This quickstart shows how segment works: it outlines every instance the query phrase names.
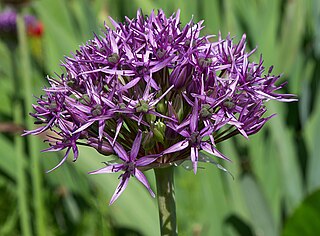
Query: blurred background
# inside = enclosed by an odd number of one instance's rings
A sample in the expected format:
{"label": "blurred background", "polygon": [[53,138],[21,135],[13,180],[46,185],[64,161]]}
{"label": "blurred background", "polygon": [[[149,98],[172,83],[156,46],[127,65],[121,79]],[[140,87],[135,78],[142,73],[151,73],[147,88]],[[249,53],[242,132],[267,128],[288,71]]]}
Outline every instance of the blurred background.
{"label": "blurred background", "polygon": [[[32,117],[28,116],[36,97],[42,94],[41,89],[47,85],[46,75],[61,74],[62,70],[59,66],[65,55],[69,55],[93,36],[93,32],[99,35],[105,22],[109,24],[108,16],[122,22],[125,16],[133,18],[140,7],[146,15],[153,9],[163,8],[168,17],[179,8],[181,12],[181,20],[184,25],[193,17],[194,21],[205,20],[204,34],[217,34],[221,32],[224,38],[229,32],[236,42],[240,40],[243,33],[247,33],[248,49],[258,48],[258,52],[251,58],[257,61],[262,53],[266,68],[274,64],[274,74],[283,73],[282,81],[289,81],[284,92],[297,94],[300,102],[281,104],[271,100],[267,105],[270,114],[277,113],[260,132],[247,140],[239,136],[222,143],[219,147],[222,152],[232,159],[232,163],[221,163],[234,175],[234,179],[214,166],[203,164],[197,175],[178,166],[175,178],[178,222],[180,235],[221,235],[262,236],[317,235],[320,231],[320,84],[320,0],[204,0],[200,1],[186,0],[142,0],[38,0],[34,1],[0,0],[0,7],[0,124],[0,235],[159,235],[157,203],[137,181],[132,181],[124,193],[113,206],[107,205],[118,183],[117,175],[88,176],[87,172],[100,168],[105,158],[93,150],[82,148],[78,162],[69,161],[52,173],[45,175],[45,170],[52,169],[59,161],[64,153],[39,153],[48,146],[42,142],[45,137],[19,137],[24,128],[34,128]],[[22,27],[8,26],[8,16],[3,16],[10,4],[10,9],[35,17]],[[146,173],[155,190],[153,171]],[[27,34],[22,30],[25,25]]]}

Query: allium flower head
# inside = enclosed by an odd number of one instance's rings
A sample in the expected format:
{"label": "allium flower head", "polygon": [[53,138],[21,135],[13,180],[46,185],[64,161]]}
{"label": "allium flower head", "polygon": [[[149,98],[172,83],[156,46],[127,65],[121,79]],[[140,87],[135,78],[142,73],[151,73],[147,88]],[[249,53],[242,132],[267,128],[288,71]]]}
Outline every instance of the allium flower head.
{"label": "allium flower head", "polygon": [[48,137],[50,147],[45,151],[58,151],[66,149],[66,153],[57,167],[65,161],[72,149],[74,161],[78,158],[78,145],[90,146],[106,156],[110,155],[119,157],[115,164],[106,162],[106,166],[90,173],[95,174],[121,172],[120,182],[111,201],[116,200],[126,187],[130,178],[135,177],[154,195],[142,171],[154,168],[162,168],[188,160],[192,161],[195,174],[201,154],[215,156],[224,160],[230,160],[217,149],[216,144],[238,133],[246,137],[259,131],[270,117],[263,117],[266,110],[264,105],[269,99],[285,102],[295,101],[294,95],[274,93],[285,85],[275,85],[280,76],[272,74],[272,67],[265,74],[262,57],[258,63],[252,62],[248,58],[255,52],[246,50],[246,38],[244,34],[238,43],[228,35],[225,39],[220,35],[216,38],[210,35],[201,36],[203,21],[196,23],[192,20],[183,26],[180,21],[180,11],[167,18],[161,9],[156,14],[153,10],[149,16],[144,16],[139,10],[135,19],[126,18],[125,23],[118,23],[111,19],[113,29],[106,25],[102,36],[96,35],[71,56],[66,58],[63,64],[65,73],[56,78],[48,78],[50,86],[44,89],[45,94],[40,96],[32,114],[42,126],[24,134],[39,134],[49,130],[55,134]]}

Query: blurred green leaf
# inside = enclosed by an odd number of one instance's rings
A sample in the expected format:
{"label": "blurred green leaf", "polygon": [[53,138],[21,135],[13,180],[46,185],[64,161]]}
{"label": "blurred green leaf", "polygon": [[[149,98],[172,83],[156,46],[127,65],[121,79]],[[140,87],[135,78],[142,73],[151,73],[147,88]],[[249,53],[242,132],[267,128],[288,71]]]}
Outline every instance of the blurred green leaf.
{"label": "blurred green leaf", "polygon": [[228,178],[233,179],[228,174],[220,170],[215,166],[209,163],[199,163],[199,168],[197,174],[194,175],[193,171],[188,171],[179,166],[176,170],[176,188],[177,210],[179,227],[181,235],[191,235],[193,231],[198,231],[204,235],[224,235],[223,221],[228,213],[229,209],[226,196],[224,194],[224,183],[222,176],[226,175]]}
{"label": "blurred green leaf", "polygon": [[202,1],[202,4],[199,4],[199,11],[200,13],[199,18],[205,20],[204,25],[206,25],[206,28],[204,29],[208,34],[212,34],[217,35],[219,31],[223,31],[223,24],[222,26],[223,18],[222,20],[223,15],[221,11],[222,7],[220,4],[221,2],[217,0],[206,0]]}
{"label": "blurred green leaf", "polygon": [[100,34],[100,31],[97,26],[97,17],[95,13],[93,8],[88,6],[91,2],[87,0],[81,0],[79,1],[74,1],[70,2],[69,6],[70,10],[73,10],[74,14],[74,18],[75,24],[79,30],[78,34],[79,33],[82,37],[81,36],[82,40],[86,41],[91,38],[93,37],[93,33]]}
{"label": "blurred green leaf", "polygon": [[309,17],[308,18],[311,24],[311,26],[314,32],[314,41],[313,41],[315,45],[315,53],[319,59],[320,57],[320,19],[319,21],[320,15],[320,2],[317,0],[310,0],[310,4],[311,8],[310,11],[311,13]]}
{"label": "blurred green leaf", "polygon": [[[299,70],[295,71],[293,78],[294,78],[292,82],[296,82],[296,88],[294,88],[294,85],[289,87],[293,89],[292,93],[300,94],[298,95],[299,101],[299,114],[302,126],[305,127],[305,126],[308,121],[310,114],[312,99],[311,83],[312,77],[313,72],[314,74],[315,66],[316,66],[314,61],[308,60],[305,65],[301,62],[298,67],[300,66],[302,68]],[[299,61],[303,58],[299,57],[300,59]]]}
{"label": "blurred green leaf", "polygon": [[[76,30],[72,23],[70,12],[67,11],[66,1],[59,0],[53,1],[44,0],[42,1],[36,1],[33,6],[42,22],[44,23],[45,28],[44,39],[43,37],[44,43],[45,63],[47,71],[52,75],[54,71],[59,72],[59,65],[60,60],[63,60],[63,55],[70,55],[71,51],[78,47],[76,35]],[[48,9],[49,7],[50,11]]]}
{"label": "blurred green leaf", "polygon": [[[90,197],[91,199],[89,181],[86,177],[85,173],[78,173],[81,172],[77,170],[74,163],[70,163],[67,161],[66,163],[56,170],[45,175],[44,177],[50,184],[56,188],[62,187],[66,187],[68,190],[78,194],[80,194],[84,197]],[[55,153],[46,153],[41,155],[42,160],[43,158],[43,163],[46,171],[51,169],[58,164],[62,157]]]}
{"label": "blurred green leaf", "polygon": [[0,64],[0,99],[1,103],[0,110],[0,120],[2,116],[2,115],[11,116],[12,114],[12,108],[11,110],[12,102],[12,92],[14,91],[14,87],[12,82],[13,80],[12,68],[12,64],[14,52],[10,53],[10,51],[6,44],[1,41],[0,42],[0,59],[1,57]]}
{"label": "blurred green leaf", "polygon": [[17,162],[14,150],[13,143],[8,140],[2,135],[0,135],[0,139],[1,155],[0,167],[2,171],[4,171],[10,178],[15,179],[16,175],[16,164]]}
{"label": "blurred green leaf", "polygon": [[305,28],[305,24],[306,4],[305,0],[297,0],[293,1],[286,1],[283,14],[282,25],[280,33],[279,49],[278,53],[279,57],[278,58],[279,62],[276,64],[284,71],[289,71],[294,68],[294,62],[300,49],[299,47],[303,39]]}
{"label": "blurred green leaf", "polygon": [[134,11],[135,11],[139,8],[143,9],[144,13],[145,14],[149,14],[153,9],[157,10],[159,8],[155,6],[158,4],[154,1],[150,0],[142,0],[144,1],[138,0],[130,0],[132,1],[127,1],[128,4],[130,4],[130,2],[134,2],[134,3],[136,7],[136,9],[131,9]]}
{"label": "blurred green leaf", "polygon": [[299,169],[298,157],[295,148],[294,140],[290,137],[294,136],[285,124],[284,115],[283,113],[285,104],[278,104],[274,102],[268,104],[269,112],[277,114],[269,123],[272,138],[276,148],[277,152],[277,157],[273,157],[279,159],[281,178],[283,189],[283,195],[285,198],[285,203],[289,214],[299,203],[302,200],[304,192],[302,181],[302,175],[300,167]]}
{"label": "blurred green leaf", "polygon": [[10,215],[7,215],[7,220],[1,225],[0,232],[1,235],[6,236],[12,235],[12,234],[15,230],[16,222],[17,224],[18,216],[17,211],[13,211]]}
{"label": "blurred green leaf", "polygon": [[281,235],[284,236],[314,236],[319,234],[320,230],[320,190],[318,190],[306,197],[296,210],[295,210],[291,216],[287,221],[284,227],[283,231]]}
{"label": "blurred green leaf", "polygon": [[67,214],[69,214],[70,218],[73,222],[78,222],[81,216],[79,207],[74,198],[71,194],[67,194],[67,195],[64,199],[64,205],[66,209]]}
{"label": "blurred green leaf", "polygon": [[305,132],[306,144],[308,148],[309,152],[309,157],[307,169],[307,188],[309,193],[313,192],[316,189],[320,187],[320,173],[319,169],[320,165],[320,155],[319,157],[320,149],[320,135],[319,137],[320,129],[320,96],[318,92],[316,102],[317,106],[314,110],[312,115],[310,119],[306,125]]}
{"label": "blurred green leaf", "polygon": [[281,179],[281,170],[279,165],[279,161],[278,152],[276,146],[272,140],[266,134],[266,130],[262,130],[257,134],[251,136],[247,144],[249,149],[250,162],[252,163],[252,170],[262,191],[264,192],[267,204],[270,206],[270,210],[276,226],[279,227],[279,222],[281,218],[281,211],[279,207],[281,205],[282,189],[282,182],[278,180]]}
{"label": "blurred green leaf", "polygon": [[0,102],[1,100],[0,113],[1,113],[0,117],[6,115],[4,116],[10,117],[12,114],[11,105],[12,107],[12,98],[10,93],[12,90],[11,86],[12,86],[10,82],[10,78],[4,78],[3,76],[1,80],[0,78]]}
{"label": "blurred green leaf", "polygon": [[[218,147],[219,148],[221,147],[222,152],[232,160],[230,164],[225,162],[222,164],[231,172],[235,179],[230,178],[228,175],[223,175],[224,182],[227,202],[229,206],[231,211],[245,221],[250,221],[250,213],[247,207],[245,200],[245,196],[243,195],[243,191],[241,183],[241,178],[242,170],[241,168],[246,160],[244,160],[238,152],[237,148],[234,144],[233,140],[229,140],[226,142],[221,143]],[[238,137],[241,139],[244,137]]]}
{"label": "blurred green leaf", "polygon": [[277,228],[273,219],[270,208],[266,200],[264,195],[259,186],[253,178],[250,175],[246,174],[242,177],[241,182],[243,189],[243,193],[245,197],[248,208],[251,214],[251,221],[255,231],[257,235],[277,235]]}
{"label": "blurred green leaf", "polygon": [[0,65],[0,76],[1,78],[5,77],[9,77],[12,76],[11,73],[12,69],[11,68],[12,65],[11,61],[10,52],[7,47],[6,43],[0,40],[0,58],[1,56]]}

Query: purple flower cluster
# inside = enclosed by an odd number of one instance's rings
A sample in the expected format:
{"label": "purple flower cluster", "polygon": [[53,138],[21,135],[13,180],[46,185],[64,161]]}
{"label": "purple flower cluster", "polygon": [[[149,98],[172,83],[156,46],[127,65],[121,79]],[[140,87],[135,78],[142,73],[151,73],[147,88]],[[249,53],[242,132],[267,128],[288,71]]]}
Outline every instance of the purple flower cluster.
{"label": "purple flower cluster", "polygon": [[[0,13],[0,34],[1,38],[7,37],[12,38],[16,38],[17,32],[17,14],[15,10],[8,9]],[[40,21],[37,20],[35,16],[31,15],[25,15],[24,19],[28,35],[38,37],[42,35],[43,31],[43,27]]]}
{"label": "purple flower cluster", "polygon": [[134,176],[154,195],[142,171],[154,168],[162,168],[191,159],[196,174],[200,152],[208,155],[212,155],[225,160],[230,160],[217,150],[216,144],[238,133],[246,137],[259,131],[270,118],[263,116],[266,111],[264,103],[270,99],[286,102],[295,101],[294,96],[289,94],[278,94],[274,92],[285,85],[274,85],[280,76],[272,75],[272,67],[265,75],[262,57],[258,63],[250,62],[249,58],[255,51],[246,52],[246,35],[242,36],[241,40],[237,43],[229,36],[224,40],[220,34],[216,41],[211,41],[212,36],[200,36],[203,21],[194,24],[192,20],[183,27],[180,22],[180,10],[168,18],[161,9],[157,14],[153,11],[149,16],[144,16],[139,10],[135,19],[126,18],[125,23],[118,23],[111,19],[114,29],[105,26],[104,36],[95,36],[72,55],[66,58],[64,63],[65,73],[55,79],[49,78],[50,87],[44,89],[45,94],[38,99],[38,104],[33,106],[36,112],[31,115],[37,119],[36,123],[43,125],[36,129],[24,133],[36,135],[48,131],[50,147],[45,151],[58,151],[66,149],[66,154],[54,169],[60,166],[67,158],[69,152],[73,150],[73,160],[78,159],[78,145],[91,146],[104,155],[118,156],[117,164],[109,164],[101,169],[91,172],[93,174],[122,172],[120,182],[110,202],[114,202],[126,187],[130,177]]}

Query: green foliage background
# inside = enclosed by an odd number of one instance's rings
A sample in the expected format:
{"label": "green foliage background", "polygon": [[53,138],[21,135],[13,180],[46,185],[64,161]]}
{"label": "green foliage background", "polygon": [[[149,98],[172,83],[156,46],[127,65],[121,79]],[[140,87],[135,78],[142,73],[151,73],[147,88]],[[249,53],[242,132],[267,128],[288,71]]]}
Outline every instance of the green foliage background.
{"label": "green foliage background", "polygon": [[[168,16],[180,7],[182,23],[187,23],[193,15],[194,21],[205,20],[205,33],[217,35],[220,30],[224,37],[230,32],[237,42],[246,32],[249,48],[259,47],[254,60],[259,60],[259,53],[263,54],[266,66],[275,65],[275,73],[283,73],[282,81],[288,80],[286,91],[299,95],[299,102],[287,104],[268,102],[269,114],[278,113],[259,133],[246,140],[240,136],[221,144],[219,148],[232,159],[233,163],[221,163],[234,175],[235,179],[208,164],[195,175],[178,166],[176,173],[176,188],[177,210],[180,235],[239,235],[243,236],[258,235],[274,236],[315,235],[319,234],[320,210],[320,85],[320,0],[203,0],[199,1],[187,0],[142,0],[76,0],[39,0],[34,2],[23,11],[35,14],[43,23],[45,33],[41,39],[30,38],[11,49],[1,38],[0,43],[0,229],[0,235],[158,235],[159,231],[156,201],[137,182],[132,181],[120,199],[110,208],[107,204],[117,184],[117,175],[87,176],[87,172],[99,168],[104,157],[89,149],[81,149],[79,160],[75,163],[69,162],[50,174],[43,173],[57,163],[62,154],[38,153],[46,146],[39,137],[20,138],[19,127],[30,127],[32,120],[26,115],[31,111],[32,95],[41,95],[47,74],[61,73],[59,65],[64,55],[68,55],[102,29],[104,21],[108,24],[108,15],[121,22],[125,16],[134,17],[136,10],[140,7],[146,15],[153,9],[163,8]],[[154,188],[154,177],[151,171],[148,176]]]}

